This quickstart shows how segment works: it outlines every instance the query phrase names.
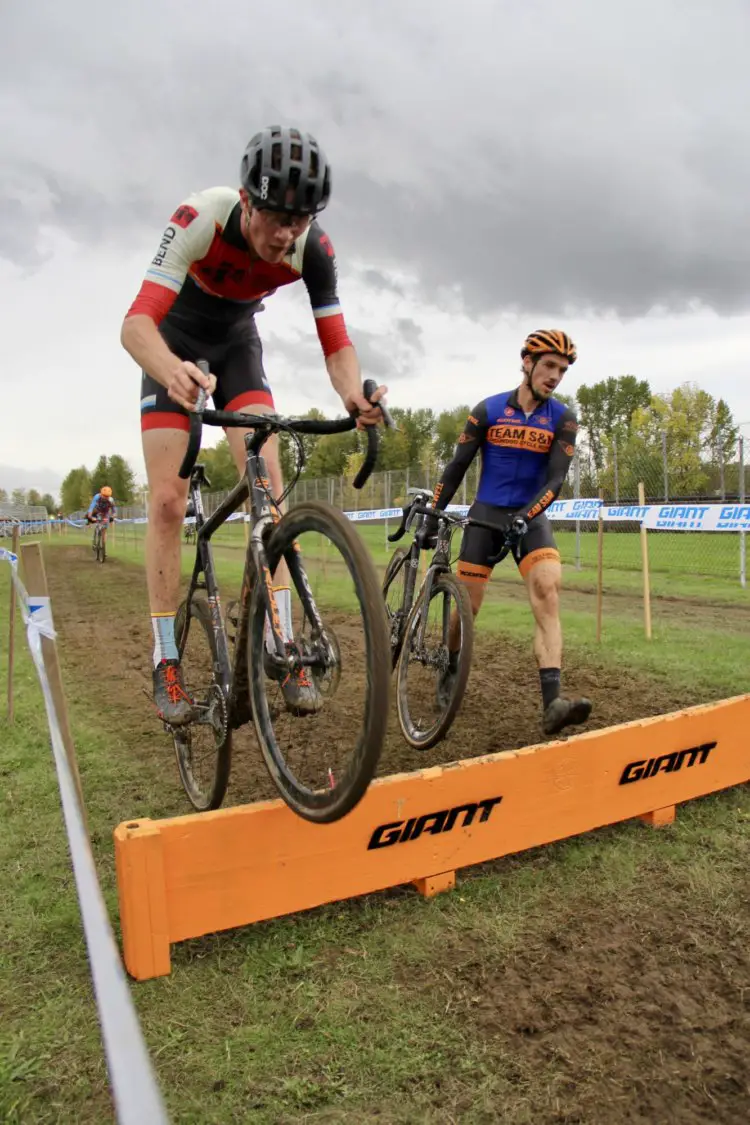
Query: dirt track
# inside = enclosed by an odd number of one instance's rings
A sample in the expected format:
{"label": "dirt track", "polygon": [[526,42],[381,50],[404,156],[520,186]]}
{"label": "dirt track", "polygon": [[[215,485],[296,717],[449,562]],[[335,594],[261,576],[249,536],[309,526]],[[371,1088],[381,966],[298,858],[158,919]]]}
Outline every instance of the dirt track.
{"label": "dirt track", "polygon": [[[750,913],[690,910],[690,888],[667,885],[634,888],[622,901],[580,898],[554,919],[530,920],[520,948],[509,955],[449,932],[440,965],[409,976],[408,986],[445,997],[445,1011],[486,1044],[488,1065],[518,1068],[519,1089],[527,1089],[551,1066],[564,1077],[553,1098],[541,1089],[535,1122],[586,1125],[737,1123],[747,1121],[750,1092],[750,1013],[742,995],[750,992]],[[142,570],[112,559],[95,571],[86,547],[47,552],[46,563],[72,711],[78,699],[88,707],[106,691],[106,711],[128,753],[161,765],[168,813],[189,811],[178,787],[173,757],[149,704],[151,637]],[[467,700],[447,743],[420,757],[403,744],[393,716],[381,774],[538,742],[538,684],[530,648],[479,635]],[[595,727],[662,712],[702,700],[685,698],[673,687],[568,658],[564,683],[596,700]],[[250,732],[237,736],[232,780],[226,805],[275,795]],[[526,864],[529,870],[551,861],[544,851],[505,862]],[[133,815],[148,814],[149,793],[134,794]],[[663,903],[664,894],[682,904],[682,913]],[[344,640],[350,624],[342,618],[336,626]]]}
{"label": "dirt track", "polygon": [[[48,553],[49,582],[67,672],[83,686],[92,673],[92,653],[96,654],[97,678],[107,684],[108,706],[116,713],[120,735],[131,737],[133,753],[164,758],[171,777],[172,763],[165,751],[165,737],[153,717],[147,698],[151,691],[150,654],[152,643],[143,570],[113,558],[94,572],[88,548],[78,547]],[[462,709],[446,741],[422,755],[408,748],[401,737],[394,712],[379,771],[383,775],[540,742],[538,679],[530,647],[512,643],[500,636],[476,635],[472,674]],[[704,701],[693,693],[689,700],[672,686],[609,667],[566,657],[563,683],[567,690],[593,698],[596,708],[586,729],[599,728]],[[236,734],[232,778],[226,804],[277,796],[260,759],[253,733],[246,729]],[[328,615],[344,651],[354,642],[358,627],[349,617]],[[350,677],[346,690],[357,687]]]}

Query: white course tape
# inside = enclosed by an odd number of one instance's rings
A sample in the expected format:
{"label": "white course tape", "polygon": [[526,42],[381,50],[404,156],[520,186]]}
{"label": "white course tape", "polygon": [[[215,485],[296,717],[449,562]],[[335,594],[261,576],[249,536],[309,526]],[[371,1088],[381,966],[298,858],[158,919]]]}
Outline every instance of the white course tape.
{"label": "white course tape", "polygon": [[55,635],[49,598],[29,597],[18,575],[17,555],[0,547],[0,560],[9,562],[29,645],[43,693],[78,897],[117,1119],[121,1125],[168,1125],[169,1121],[131,995],[100,887],[75,783],[68,761],[43,658],[41,641],[43,637],[53,639]]}

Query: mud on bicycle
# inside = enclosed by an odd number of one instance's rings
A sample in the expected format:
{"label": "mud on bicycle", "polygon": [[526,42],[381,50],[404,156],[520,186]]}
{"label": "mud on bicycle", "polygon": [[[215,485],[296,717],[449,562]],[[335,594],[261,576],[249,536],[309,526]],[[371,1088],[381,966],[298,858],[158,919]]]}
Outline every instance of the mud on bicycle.
{"label": "mud on bicycle", "polygon": [[[413,499],[403,508],[401,525],[387,540],[397,542],[409,531],[414,532],[409,550],[402,547],[395,549],[386,569],[382,589],[388,619],[392,667],[396,672],[396,693],[399,724],[404,738],[414,749],[427,750],[443,739],[451,728],[463,700],[470,672],[473,651],[474,621],[470,598],[466,586],[451,573],[451,542],[454,531],[474,525],[497,531],[497,527],[471,517],[459,516],[432,507],[432,493],[425,489],[408,489]],[[429,516],[437,520],[437,539],[432,559],[418,588],[418,573],[422,552],[433,549],[422,544],[425,522]],[[499,552],[490,562],[494,567],[509,553],[525,529],[514,523]],[[437,610],[434,627],[429,626],[432,610]]]}
{"label": "mud on bicycle", "polygon": [[[364,542],[343,514],[326,503],[305,501],[282,515],[282,505],[293,490],[304,463],[303,434],[327,435],[355,430],[356,418],[317,420],[205,409],[206,393],[201,391],[192,417],[188,448],[179,473],[190,482],[190,499],[195,508],[196,556],[187,594],[176,616],[175,635],[193,710],[187,725],[167,727],[173,738],[181,780],[191,804],[200,811],[221,806],[230,774],[233,732],[252,721],[265,765],[282,799],[302,818],[321,823],[339,820],[362,798],[377,767],[388,722],[390,667],[388,633],[378,577]],[[203,464],[196,464],[203,424],[251,429],[245,436],[247,456],[244,476],[209,518],[205,517],[200,486],[209,484]],[[236,617],[222,613],[211,539],[249,500],[249,537]],[[261,448],[273,434],[287,433],[297,451],[297,468],[281,497],[271,496]],[[280,689],[286,677],[305,668],[321,705],[303,716],[290,713]],[[290,573],[290,597],[296,597],[297,620],[292,636],[283,636],[272,578],[283,558]],[[361,489],[375,466],[379,441],[376,427],[366,427],[368,452],[353,485]],[[377,385],[368,379],[363,388],[368,399]],[[300,543],[305,535],[310,537],[303,553]],[[316,780],[307,775],[320,766]]]}

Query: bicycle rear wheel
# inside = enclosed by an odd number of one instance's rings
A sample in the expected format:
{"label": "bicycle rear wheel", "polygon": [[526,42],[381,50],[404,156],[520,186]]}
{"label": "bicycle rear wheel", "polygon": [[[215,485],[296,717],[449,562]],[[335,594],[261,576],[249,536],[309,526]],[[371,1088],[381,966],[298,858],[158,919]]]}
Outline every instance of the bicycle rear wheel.
{"label": "bicycle rear wheel", "polygon": [[[306,668],[317,696],[317,712],[293,718],[282,695],[285,684],[270,674],[265,649],[266,608],[261,581],[256,578],[251,596],[248,647],[253,718],[264,762],[283,800],[302,818],[319,823],[333,822],[345,816],[362,798],[376,770],[388,726],[390,671],[388,631],[379,581],[367,548],[347,519],[326,503],[308,502],[293,508],[275,527],[267,542],[267,560],[272,575],[284,557],[293,576],[294,607],[303,620],[285,645],[296,666]],[[309,533],[311,540],[308,563],[303,563],[299,540]],[[316,625],[304,603],[306,597],[312,600],[320,621]],[[318,769],[318,782],[306,778]]]}
{"label": "bicycle rear wheel", "polygon": [[176,615],[174,630],[187,691],[194,702],[196,718],[184,726],[171,728],[180,778],[190,803],[199,812],[219,808],[224,798],[230,773],[232,744],[225,696],[213,673],[218,657],[208,604],[204,597],[194,596],[189,603],[189,618],[185,632],[187,602],[181,604]]}
{"label": "bicycle rear wheel", "polygon": [[[427,587],[423,588],[411,611],[404,630],[404,639],[397,669],[397,708],[399,723],[405,739],[414,749],[427,750],[443,739],[450,728],[461,705],[470,673],[473,647],[473,615],[468,591],[452,574],[445,572],[437,576],[430,590],[430,598],[425,629],[420,628]],[[460,631],[460,645],[455,668],[449,679],[449,624],[455,613]],[[436,627],[431,627],[430,615],[436,609]],[[409,680],[410,671],[415,674]]]}
{"label": "bicycle rear wheel", "polygon": [[397,548],[389,561],[384,575],[382,591],[390,633],[391,657],[392,668],[396,668],[403,641],[405,619],[408,614],[403,608],[403,602],[409,552],[403,548]]}

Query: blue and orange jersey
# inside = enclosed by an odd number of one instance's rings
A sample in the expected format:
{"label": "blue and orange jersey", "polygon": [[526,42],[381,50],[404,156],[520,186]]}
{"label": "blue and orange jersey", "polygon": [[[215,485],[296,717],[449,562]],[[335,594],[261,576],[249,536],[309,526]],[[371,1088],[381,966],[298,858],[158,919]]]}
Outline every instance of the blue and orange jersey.
{"label": "blue and orange jersey", "polygon": [[516,390],[491,396],[474,407],[459,438],[455,453],[435,491],[435,505],[444,509],[452,498],[466,471],[477,453],[481,453],[482,461],[477,500],[485,504],[516,510],[528,520],[542,513],[557,497],[567,474],[574,453],[578,424],[575,414],[568,406],[552,397],[527,414],[520,406]]}
{"label": "blue and orange jersey", "polygon": [[103,497],[98,491],[93,498],[87,511],[87,515],[91,515],[95,514],[101,518],[109,517],[114,519],[116,512],[116,507],[114,499],[109,497]]}

